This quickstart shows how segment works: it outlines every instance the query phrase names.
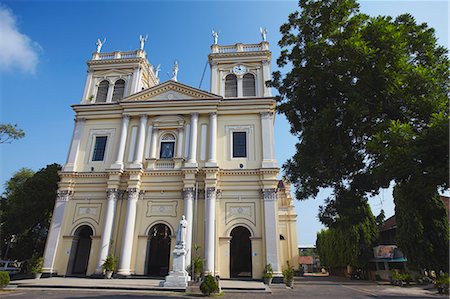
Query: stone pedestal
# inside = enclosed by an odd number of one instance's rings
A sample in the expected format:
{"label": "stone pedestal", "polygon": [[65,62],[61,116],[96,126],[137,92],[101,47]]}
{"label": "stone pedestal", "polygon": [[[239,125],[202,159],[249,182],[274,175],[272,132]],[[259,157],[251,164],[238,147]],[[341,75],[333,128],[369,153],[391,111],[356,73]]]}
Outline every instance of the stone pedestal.
{"label": "stone pedestal", "polygon": [[173,252],[173,270],[169,274],[169,275],[165,277],[165,281],[163,283],[163,287],[184,287],[184,288],[188,286],[188,281],[190,281],[190,277],[188,273],[185,268],[186,268],[186,262],[185,260],[186,252],[184,244],[177,244]]}

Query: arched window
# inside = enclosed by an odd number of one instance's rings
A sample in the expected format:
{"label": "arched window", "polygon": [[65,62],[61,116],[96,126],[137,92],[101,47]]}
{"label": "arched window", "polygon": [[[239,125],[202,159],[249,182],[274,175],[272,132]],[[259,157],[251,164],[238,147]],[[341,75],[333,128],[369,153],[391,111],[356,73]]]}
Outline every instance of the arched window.
{"label": "arched window", "polygon": [[112,101],[119,101],[124,95],[125,85],[125,81],[122,79],[120,79],[116,81],[114,85],[114,89],[113,94]]}
{"label": "arched window", "polygon": [[104,81],[101,81],[98,87],[96,101],[96,103],[99,103],[106,102],[109,86],[109,82],[106,80],[102,80]]}
{"label": "arched window", "polygon": [[163,159],[170,159],[174,157],[175,141],[175,136],[171,134],[166,134],[162,136],[160,144],[160,158]]}
{"label": "arched window", "polygon": [[243,76],[243,96],[256,96],[255,80],[255,76],[252,74],[248,73]]}
{"label": "arched window", "polygon": [[231,74],[230,74],[225,77],[225,97],[237,97],[237,79],[235,75]]}

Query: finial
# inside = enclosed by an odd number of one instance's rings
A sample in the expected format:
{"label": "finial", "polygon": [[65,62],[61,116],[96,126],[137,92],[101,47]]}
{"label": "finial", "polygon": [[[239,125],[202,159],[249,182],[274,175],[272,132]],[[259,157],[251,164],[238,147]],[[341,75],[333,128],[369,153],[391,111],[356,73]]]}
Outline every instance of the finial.
{"label": "finial", "polygon": [[267,29],[265,28],[260,27],[261,37],[262,35],[262,41],[265,41],[263,42],[267,41]]}
{"label": "finial", "polygon": [[140,50],[144,50],[145,42],[146,42],[148,38],[148,33],[145,37],[142,35],[141,34],[139,38],[140,40]]}
{"label": "finial", "polygon": [[214,31],[214,28],[212,31],[212,35],[214,40],[214,44],[216,45],[218,44],[218,40],[219,32]]}
{"label": "finial", "polygon": [[96,52],[99,53],[100,53],[102,47],[106,41],[106,38],[104,38],[102,42],[100,39],[101,38],[98,38],[96,44],[97,48]]}
{"label": "finial", "polygon": [[158,77],[159,72],[161,68],[160,69],[161,65],[162,64],[158,64],[155,70],[155,77]]}

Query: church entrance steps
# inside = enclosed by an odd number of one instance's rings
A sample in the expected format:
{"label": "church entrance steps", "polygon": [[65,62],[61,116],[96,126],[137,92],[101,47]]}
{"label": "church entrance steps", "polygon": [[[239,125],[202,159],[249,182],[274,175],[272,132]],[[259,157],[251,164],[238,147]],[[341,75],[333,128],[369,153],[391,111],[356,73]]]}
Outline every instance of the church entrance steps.
{"label": "church entrance steps", "polygon": [[[49,278],[17,280],[10,283],[10,287],[14,288],[25,289],[31,288],[36,289],[88,289],[92,290],[96,289],[101,290],[119,290],[142,291],[158,291],[181,292],[185,292],[185,288],[174,288],[160,287],[161,279],[141,278],[114,279],[67,277],[53,277]],[[247,292],[270,293],[271,291],[269,287],[258,281],[230,280],[221,280],[220,282],[222,291],[226,293],[233,292]]]}

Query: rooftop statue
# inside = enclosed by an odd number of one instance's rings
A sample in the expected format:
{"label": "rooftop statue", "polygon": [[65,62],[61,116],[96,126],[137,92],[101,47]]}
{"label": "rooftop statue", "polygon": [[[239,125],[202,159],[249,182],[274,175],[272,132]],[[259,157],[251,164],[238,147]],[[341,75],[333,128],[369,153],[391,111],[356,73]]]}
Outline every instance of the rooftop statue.
{"label": "rooftop statue", "polygon": [[161,68],[160,69],[161,65],[162,64],[158,64],[155,70],[155,77],[158,77],[159,72]]}
{"label": "rooftop statue", "polygon": [[212,35],[214,39],[214,44],[217,45],[218,43],[218,39],[219,33],[213,30],[212,31]]}
{"label": "rooftop statue", "polygon": [[102,39],[104,40],[102,42],[98,37],[96,44],[97,48],[96,52],[99,53],[100,53],[102,47],[106,41],[106,38]]}
{"label": "rooftop statue", "polygon": [[141,34],[139,38],[140,40],[140,50],[144,50],[145,42],[147,41],[148,37],[148,35],[145,36],[145,37],[142,35]]}
{"label": "rooftop statue", "polygon": [[171,80],[176,81],[177,81],[177,76],[179,69],[178,65],[178,61],[176,60],[175,59],[174,65],[172,69],[172,76]]}
{"label": "rooftop statue", "polygon": [[265,28],[260,27],[260,30],[262,38],[263,41],[267,41],[267,29]]}

